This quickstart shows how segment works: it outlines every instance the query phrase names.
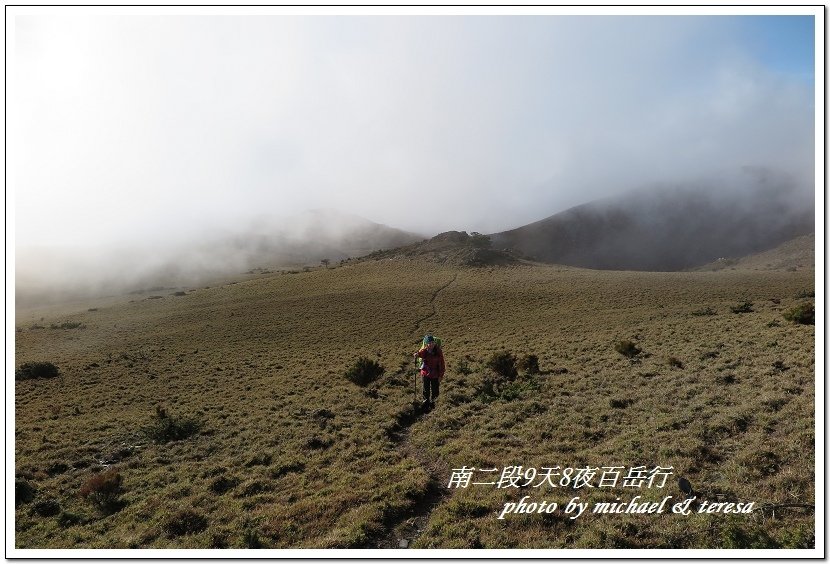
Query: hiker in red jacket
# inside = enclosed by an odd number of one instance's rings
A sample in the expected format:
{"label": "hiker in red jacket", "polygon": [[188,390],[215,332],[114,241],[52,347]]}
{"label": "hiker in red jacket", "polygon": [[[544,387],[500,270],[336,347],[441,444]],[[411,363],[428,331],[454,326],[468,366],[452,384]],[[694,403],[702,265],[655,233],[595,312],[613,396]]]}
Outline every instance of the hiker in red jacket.
{"label": "hiker in red jacket", "polygon": [[427,335],[423,341],[427,344],[413,355],[423,359],[423,365],[420,371],[423,378],[423,395],[424,399],[422,405],[424,409],[433,409],[435,400],[439,394],[439,382],[443,378],[445,371],[445,364],[442,350],[436,343],[432,335]]}

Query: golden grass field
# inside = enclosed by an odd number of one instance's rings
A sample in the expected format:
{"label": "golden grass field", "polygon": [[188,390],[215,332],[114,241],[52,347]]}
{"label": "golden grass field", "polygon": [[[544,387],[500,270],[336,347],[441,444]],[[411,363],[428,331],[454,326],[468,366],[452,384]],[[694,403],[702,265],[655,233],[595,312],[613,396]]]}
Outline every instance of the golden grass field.
{"label": "golden grass field", "polygon": [[[612,272],[539,265],[492,268],[453,268],[429,263],[382,260],[302,272],[238,278],[238,283],[162,291],[16,312],[15,365],[44,360],[59,366],[61,377],[15,381],[15,470],[18,486],[35,492],[16,507],[16,548],[294,548],[397,547],[403,537],[415,548],[808,548],[814,543],[815,461],[815,326],[791,324],[782,317],[814,289],[814,271],[727,270],[683,273]],[[673,466],[674,475],[663,490],[500,488],[492,486],[446,487],[454,467],[499,468],[518,466]],[[595,502],[642,495],[644,500],[682,499],[676,481],[681,475],[710,500],[757,502],[750,515],[583,515],[574,521],[559,514],[497,517],[505,503],[524,497],[561,503],[575,496]],[[442,337],[448,369],[436,410],[425,416],[413,410],[413,351],[427,329]],[[542,374],[518,377],[510,397],[482,397],[489,356],[501,350],[538,355]],[[186,438],[156,445],[142,430],[152,423],[158,405],[172,416],[197,420],[200,430]],[[91,477],[109,468],[121,475],[123,492],[110,510],[102,511],[79,493]],[[344,371],[361,355],[378,360],[387,371],[365,389],[345,379]],[[629,361],[613,345],[630,339],[645,352]],[[752,312],[734,315],[729,308],[752,301]]]}

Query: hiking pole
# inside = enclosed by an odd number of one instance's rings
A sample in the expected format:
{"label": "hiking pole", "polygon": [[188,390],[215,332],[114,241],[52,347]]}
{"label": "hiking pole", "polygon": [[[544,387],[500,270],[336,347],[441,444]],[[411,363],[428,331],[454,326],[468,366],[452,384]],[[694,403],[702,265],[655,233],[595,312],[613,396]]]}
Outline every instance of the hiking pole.
{"label": "hiking pole", "polygon": [[413,405],[417,405],[418,402],[417,397],[417,392],[418,370],[418,362],[417,355],[414,360],[416,369],[414,372],[414,390]]}

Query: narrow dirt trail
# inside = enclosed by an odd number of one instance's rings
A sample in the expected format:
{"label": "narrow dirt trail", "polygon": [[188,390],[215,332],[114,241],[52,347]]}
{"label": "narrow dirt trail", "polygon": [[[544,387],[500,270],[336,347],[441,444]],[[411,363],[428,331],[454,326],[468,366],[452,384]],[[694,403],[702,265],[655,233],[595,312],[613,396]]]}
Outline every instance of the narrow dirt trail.
{"label": "narrow dirt trail", "polygon": [[458,273],[455,273],[452,279],[448,282],[437,289],[433,294],[430,300],[430,304],[432,311],[431,313],[417,320],[414,324],[413,333],[418,334],[422,333],[421,328],[422,324],[436,315],[437,311],[435,304],[435,302],[439,294],[451,285],[457,280]]}
{"label": "narrow dirt trail", "polygon": [[437,506],[450,497],[451,491],[446,486],[450,471],[449,466],[442,460],[436,456],[416,446],[411,440],[411,426],[416,422],[430,415],[419,412],[412,417],[412,421],[391,437],[397,444],[397,448],[402,455],[415,460],[429,475],[425,494],[415,502],[414,506],[406,513],[396,517],[392,522],[387,525],[387,533],[375,542],[374,548],[410,548],[414,542],[424,531],[430,516]]}
{"label": "narrow dirt trail", "polygon": [[[412,426],[431,414],[424,412],[412,405],[411,409],[401,414],[397,430],[390,435],[390,439],[396,444],[398,450],[402,456],[415,460],[420,467],[426,470],[429,476],[425,495],[418,499],[410,511],[395,518],[387,527],[387,533],[374,544],[374,548],[409,548],[424,530],[431,514],[435,508],[449,497],[451,491],[445,487],[450,473],[450,467],[437,456],[418,447],[411,440]],[[413,333],[422,334],[422,325],[437,314],[435,303],[439,295],[457,280],[458,273],[455,273],[452,279],[438,288],[432,295],[430,301],[431,313],[414,322]]]}

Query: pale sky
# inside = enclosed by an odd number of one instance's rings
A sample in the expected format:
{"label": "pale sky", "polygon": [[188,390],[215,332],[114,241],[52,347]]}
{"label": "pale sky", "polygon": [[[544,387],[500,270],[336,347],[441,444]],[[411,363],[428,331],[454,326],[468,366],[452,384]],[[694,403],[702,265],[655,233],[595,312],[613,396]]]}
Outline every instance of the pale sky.
{"label": "pale sky", "polygon": [[789,16],[453,16],[95,16],[65,10],[55,15],[15,16],[15,52],[9,111],[9,157],[14,163],[16,246],[77,244],[91,246],[174,239],[208,228],[227,228],[258,215],[289,215],[310,208],[333,208],[388,225],[427,234],[452,229],[494,232],[517,227],[590,200],[654,182],[682,182],[714,171],[750,165],[783,169],[812,186],[814,164],[814,18]]}

